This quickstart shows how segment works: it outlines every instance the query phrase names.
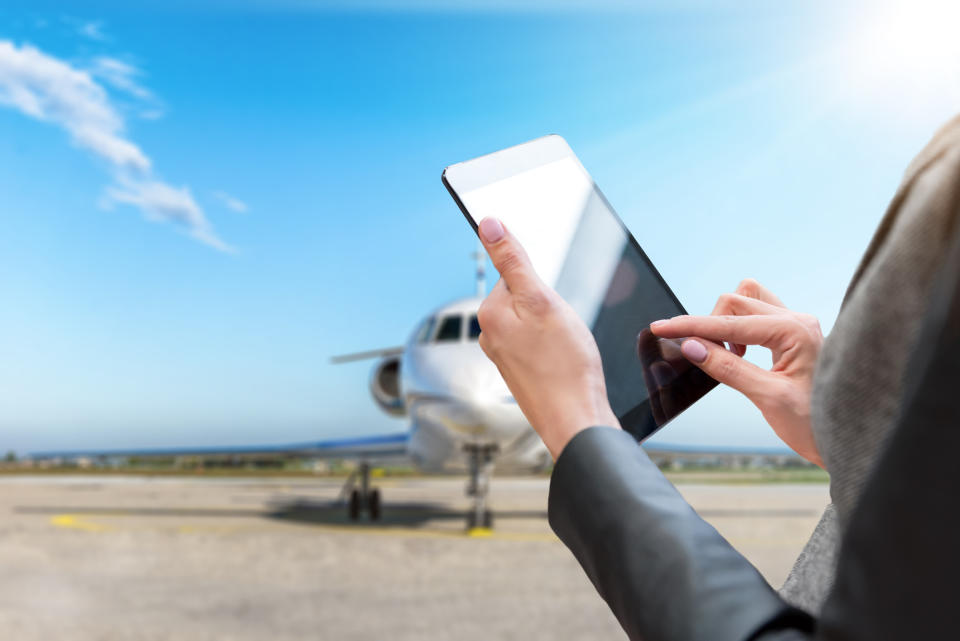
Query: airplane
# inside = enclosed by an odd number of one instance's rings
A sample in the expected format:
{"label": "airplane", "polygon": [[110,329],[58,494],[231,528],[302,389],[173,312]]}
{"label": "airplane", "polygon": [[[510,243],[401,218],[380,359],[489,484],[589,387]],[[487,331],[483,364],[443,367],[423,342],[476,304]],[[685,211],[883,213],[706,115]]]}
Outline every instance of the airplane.
{"label": "airplane", "polygon": [[[524,416],[496,367],[478,345],[480,329],[476,314],[486,293],[484,264],[486,255],[478,249],[474,256],[477,261],[477,291],[475,296],[454,301],[435,309],[419,323],[404,346],[342,355],[331,359],[334,364],[376,358],[370,380],[370,391],[379,408],[390,415],[409,418],[406,449],[411,461],[424,471],[468,471],[469,477],[466,494],[474,500],[467,518],[467,527],[492,527],[492,512],[487,506],[490,476],[494,468],[533,473],[545,470],[552,462],[549,452]],[[350,517],[357,518],[358,506],[375,518],[379,509],[379,492],[369,488],[369,466],[362,463],[359,468],[360,486],[351,490]]]}
{"label": "airplane", "polygon": [[480,329],[476,314],[486,294],[485,253],[479,248],[473,255],[477,262],[475,296],[453,301],[430,312],[415,328],[405,345],[335,356],[330,360],[336,364],[376,358],[368,384],[374,401],[388,415],[408,418],[407,430],[400,433],[293,444],[218,448],[192,448],[100,451],[44,452],[29,455],[35,460],[94,458],[275,455],[355,460],[359,463],[340,495],[346,499],[349,519],[358,520],[364,512],[374,521],[381,517],[381,491],[371,485],[372,464],[405,459],[424,471],[468,472],[467,496],[473,500],[466,517],[468,529],[492,527],[493,515],[487,504],[490,478],[494,468],[532,474],[547,469],[552,461],[549,452],[520,410],[495,365],[486,357],[478,343]]}

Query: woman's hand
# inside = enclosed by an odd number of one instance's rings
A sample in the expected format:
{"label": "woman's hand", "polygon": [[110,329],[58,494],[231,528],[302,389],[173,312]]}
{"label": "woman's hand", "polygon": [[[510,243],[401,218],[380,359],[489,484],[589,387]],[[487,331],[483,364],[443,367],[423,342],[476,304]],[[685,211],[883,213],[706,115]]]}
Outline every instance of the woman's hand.
{"label": "woman's hand", "polygon": [[521,245],[497,219],[485,218],[479,225],[480,237],[501,277],[479,309],[478,318],[481,329],[479,344],[488,357],[495,363],[524,415],[543,440],[555,460],[576,433],[594,425],[619,426],[619,422],[609,406],[599,352],[592,334],[572,308],[539,279]]}
{"label": "woman's hand", "polygon": [[[813,374],[823,338],[817,319],[811,315],[794,312],[786,308],[778,298],[754,280],[749,279],[742,282],[735,293],[721,296],[711,316],[680,316],[651,324],[652,333],[664,338],[699,337],[686,339],[680,348],[684,356],[716,380],[740,391],[754,403],[779,437],[799,455],[821,467],[823,463],[814,441],[810,418],[810,404]],[[759,345],[771,349],[774,366],[768,371],[742,359],[748,345]],[[730,351],[723,348],[722,342],[730,344]]]}

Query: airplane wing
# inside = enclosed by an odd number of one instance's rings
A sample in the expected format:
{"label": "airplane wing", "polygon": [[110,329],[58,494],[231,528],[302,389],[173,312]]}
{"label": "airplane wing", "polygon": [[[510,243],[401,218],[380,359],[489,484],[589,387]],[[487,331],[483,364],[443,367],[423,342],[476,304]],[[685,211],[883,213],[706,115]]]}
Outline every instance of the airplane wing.
{"label": "airplane wing", "polygon": [[32,453],[27,456],[33,460],[72,460],[80,459],[201,457],[224,458],[243,456],[270,456],[292,458],[352,459],[373,462],[409,461],[407,450],[409,432],[401,432],[392,434],[346,438],[280,445],[223,447],[91,450],[53,451]]}
{"label": "airplane wing", "polygon": [[384,348],[335,356],[330,359],[333,364],[340,364],[350,362],[375,358],[383,358],[402,355],[405,350],[401,345],[397,347]]}

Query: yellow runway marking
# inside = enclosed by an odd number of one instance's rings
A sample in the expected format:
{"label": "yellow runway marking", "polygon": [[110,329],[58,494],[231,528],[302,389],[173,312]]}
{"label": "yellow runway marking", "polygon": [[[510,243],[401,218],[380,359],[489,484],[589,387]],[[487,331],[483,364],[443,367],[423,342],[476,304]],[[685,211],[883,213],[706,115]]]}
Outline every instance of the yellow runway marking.
{"label": "yellow runway marking", "polygon": [[108,528],[102,525],[78,519],[76,516],[68,514],[53,516],[50,521],[53,526],[66,529],[71,529],[89,532],[99,532],[106,531]]}
{"label": "yellow runway marking", "polygon": [[380,526],[316,526],[316,529],[324,532],[350,534],[364,534],[374,536],[400,536],[414,538],[444,538],[451,539],[480,538],[492,540],[515,541],[560,542],[558,538],[551,533],[525,532],[507,532],[478,528],[471,530],[433,530],[409,528],[396,528]]}
{"label": "yellow runway marking", "polygon": [[[474,528],[466,531],[457,529],[425,529],[406,527],[394,527],[379,525],[338,525],[308,524],[310,530],[324,533],[415,538],[472,539],[483,539],[525,542],[545,542],[556,543],[560,541],[554,534],[547,532],[506,532],[485,528]],[[246,532],[276,532],[278,528],[261,526],[253,527],[243,527],[222,523],[217,524],[207,523],[181,524],[174,528],[179,534],[238,534]],[[73,514],[62,514],[51,517],[50,522],[54,527],[90,532],[118,531],[116,524],[108,526],[81,518]],[[119,516],[135,516],[134,512],[128,515],[113,510],[102,515],[113,518]],[[153,529],[134,526],[134,530]]]}
{"label": "yellow runway marking", "polygon": [[[457,530],[422,529],[405,527],[349,525],[331,525],[309,524],[311,531],[328,534],[379,536],[413,538],[454,539],[468,539],[480,538],[507,541],[559,543],[559,539],[551,533],[525,532],[503,532],[489,529]],[[260,527],[252,528],[210,524],[212,525],[182,525],[176,529],[180,534],[236,534],[246,532],[277,532],[275,528]]]}

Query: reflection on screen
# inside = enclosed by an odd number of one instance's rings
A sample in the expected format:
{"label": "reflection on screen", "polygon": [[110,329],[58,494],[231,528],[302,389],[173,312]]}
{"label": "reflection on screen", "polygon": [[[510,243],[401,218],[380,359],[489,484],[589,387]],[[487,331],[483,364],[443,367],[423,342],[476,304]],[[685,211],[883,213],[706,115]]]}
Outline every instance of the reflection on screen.
{"label": "reflection on screen", "polygon": [[501,219],[525,247],[538,274],[572,306],[591,329],[600,349],[610,403],[624,427],[640,439],[650,434],[712,388],[716,383],[680,356],[672,340],[665,344],[647,331],[645,340],[638,342],[638,336],[652,321],[681,314],[682,310],[642,252],[638,250],[593,181],[574,158],[567,157],[460,195],[465,207],[477,221],[490,215]]}

